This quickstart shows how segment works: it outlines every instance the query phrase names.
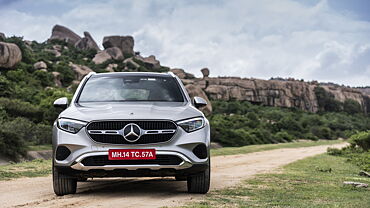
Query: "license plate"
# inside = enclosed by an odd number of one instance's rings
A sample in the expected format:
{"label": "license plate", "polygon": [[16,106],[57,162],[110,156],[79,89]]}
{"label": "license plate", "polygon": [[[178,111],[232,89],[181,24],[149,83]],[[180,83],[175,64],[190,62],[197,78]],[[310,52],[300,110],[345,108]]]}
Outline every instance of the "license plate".
{"label": "license plate", "polygon": [[155,149],[111,149],[108,151],[109,159],[110,160],[149,160],[156,159],[156,154]]}

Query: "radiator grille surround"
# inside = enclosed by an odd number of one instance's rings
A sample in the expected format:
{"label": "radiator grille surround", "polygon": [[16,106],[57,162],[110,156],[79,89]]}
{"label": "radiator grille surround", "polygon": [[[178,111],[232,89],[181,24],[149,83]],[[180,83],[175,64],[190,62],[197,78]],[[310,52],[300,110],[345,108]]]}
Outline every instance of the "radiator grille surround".
{"label": "radiator grille surround", "polygon": [[[133,145],[142,144],[147,144],[168,142],[173,138],[177,131],[177,125],[173,121],[167,120],[105,120],[107,121],[101,120],[103,121],[93,121],[88,124],[86,128],[87,133],[92,140],[99,143],[112,144],[135,144]],[[123,129],[127,125],[133,123],[137,125],[149,134],[140,135],[142,136],[136,141],[134,142],[127,141],[122,135],[118,134],[110,134],[109,131],[119,131]],[[93,133],[105,130],[106,134]],[[157,134],[156,131],[160,130]],[[162,131],[164,130],[170,130],[168,131]]]}

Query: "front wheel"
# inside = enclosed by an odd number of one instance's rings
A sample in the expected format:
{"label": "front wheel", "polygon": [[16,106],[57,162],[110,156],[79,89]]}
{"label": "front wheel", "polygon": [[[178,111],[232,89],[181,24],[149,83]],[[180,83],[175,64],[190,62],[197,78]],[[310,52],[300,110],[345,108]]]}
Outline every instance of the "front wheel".
{"label": "front wheel", "polygon": [[64,174],[58,171],[53,164],[53,187],[54,191],[57,196],[61,196],[69,194],[74,194],[76,193],[77,185],[77,179]]}
{"label": "front wheel", "polygon": [[187,180],[187,184],[188,192],[191,193],[195,193],[204,194],[208,192],[209,191],[210,183],[210,161],[208,167],[206,170],[205,170],[197,174],[190,176],[188,176]]}

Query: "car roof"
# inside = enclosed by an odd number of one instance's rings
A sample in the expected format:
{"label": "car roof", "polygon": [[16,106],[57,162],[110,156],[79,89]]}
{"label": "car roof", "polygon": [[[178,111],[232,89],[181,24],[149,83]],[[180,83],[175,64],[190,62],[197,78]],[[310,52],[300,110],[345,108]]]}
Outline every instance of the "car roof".
{"label": "car roof", "polygon": [[172,77],[172,74],[170,73],[165,73],[147,72],[110,72],[106,73],[95,73],[91,76],[94,77],[117,77],[132,76],[155,77]]}

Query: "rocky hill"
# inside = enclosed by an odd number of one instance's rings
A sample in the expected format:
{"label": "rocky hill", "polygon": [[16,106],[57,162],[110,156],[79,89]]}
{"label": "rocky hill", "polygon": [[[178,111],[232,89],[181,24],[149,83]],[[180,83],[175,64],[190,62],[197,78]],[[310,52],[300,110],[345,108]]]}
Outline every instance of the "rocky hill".
{"label": "rocky hill", "polygon": [[[27,50],[34,51],[40,51],[49,55],[50,59],[45,59],[45,57],[33,59],[33,63],[34,69],[47,73],[53,77],[54,87],[68,87],[68,89],[73,89],[85,75],[92,71],[102,72],[127,71],[153,71],[160,72],[171,71],[181,78],[191,96],[199,96],[203,97],[207,100],[220,100],[227,101],[231,100],[248,101],[254,104],[292,108],[298,108],[306,111],[317,112],[320,108],[320,102],[318,99],[316,89],[321,88],[327,92],[327,95],[340,103],[344,103],[348,100],[354,101],[359,104],[364,112],[370,111],[370,101],[369,88],[353,88],[331,84],[326,84],[315,82],[307,82],[291,79],[286,80],[282,79],[265,80],[249,78],[231,77],[209,77],[210,71],[206,68],[202,69],[203,77],[197,78],[181,69],[172,69],[162,66],[155,56],[144,57],[138,52],[134,52],[134,38],[131,36],[106,36],[103,40],[103,51],[99,48],[90,33],[84,31],[84,37],[81,37],[71,30],[63,26],[55,25],[52,30],[51,37],[42,44],[29,41],[24,41]],[[0,42],[0,68],[16,68],[17,64],[22,60],[22,51],[16,44],[7,42]],[[209,115],[212,111],[212,106],[209,105],[202,110]],[[7,41],[5,35],[1,33],[0,40]],[[72,51],[76,52],[78,57],[73,57]],[[60,69],[64,67],[64,71]]]}

